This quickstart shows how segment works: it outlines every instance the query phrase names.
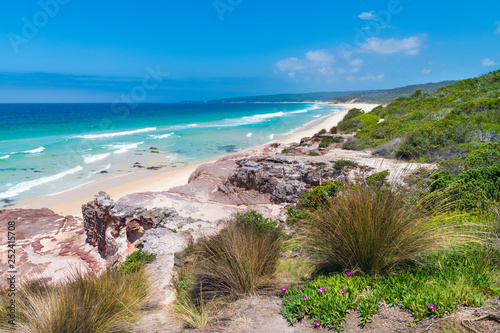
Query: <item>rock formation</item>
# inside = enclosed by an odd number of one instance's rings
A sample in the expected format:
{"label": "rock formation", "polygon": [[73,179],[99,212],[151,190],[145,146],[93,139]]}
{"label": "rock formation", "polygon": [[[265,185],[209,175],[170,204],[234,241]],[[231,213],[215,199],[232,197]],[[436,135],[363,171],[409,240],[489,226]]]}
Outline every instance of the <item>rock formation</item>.
{"label": "rock formation", "polygon": [[204,229],[209,233],[212,223],[181,217],[174,208],[161,208],[147,209],[143,207],[126,205],[113,200],[104,192],[99,192],[92,201],[81,206],[84,219],[84,227],[88,242],[96,247],[102,257],[106,259],[107,266],[111,267],[123,261],[127,255],[142,247],[149,252],[159,255],[173,255],[184,247],[190,239],[196,238],[201,235],[200,230]]}
{"label": "rock formation", "polygon": [[99,271],[105,267],[105,262],[91,245],[87,244],[82,220],[71,216],[63,217],[46,208],[42,209],[12,209],[0,211],[0,267],[3,281],[9,268],[7,259],[8,249],[7,245],[8,221],[14,221],[16,242],[14,247],[15,253],[15,263],[19,282],[35,279],[47,279],[51,281],[59,281],[76,270],[84,272],[88,270]]}

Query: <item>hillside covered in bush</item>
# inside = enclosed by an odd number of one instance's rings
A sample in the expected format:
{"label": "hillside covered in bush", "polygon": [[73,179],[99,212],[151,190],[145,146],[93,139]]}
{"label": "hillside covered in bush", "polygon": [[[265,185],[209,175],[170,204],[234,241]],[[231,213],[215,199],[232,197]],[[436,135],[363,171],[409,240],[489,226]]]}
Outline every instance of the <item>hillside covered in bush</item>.
{"label": "hillside covered in bush", "polygon": [[385,107],[379,106],[372,111],[368,120],[365,114],[358,115],[350,120],[350,124],[340,124],[339,129],[347,129],[351,131],[357,131],[355,136],[347,147],[354,149],[374,148],[374,154],[409,159],[414,159],[433,162],[439,160],[462,159],[478,150],[487,151],[491,153],[499,150],[500,132],[500,70],[480,77],[463,80],[429,93],[424,93],[418,90],[409,97],[400,97]]}

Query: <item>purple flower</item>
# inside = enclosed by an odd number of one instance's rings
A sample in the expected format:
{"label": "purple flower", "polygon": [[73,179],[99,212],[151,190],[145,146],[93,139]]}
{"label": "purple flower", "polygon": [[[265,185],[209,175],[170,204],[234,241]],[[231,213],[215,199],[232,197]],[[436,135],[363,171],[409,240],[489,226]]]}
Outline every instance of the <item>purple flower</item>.
{"label": "purple flower", "polygon": [[318,321],[315,321],[315,325],[316,327],[320,327],[321,325],[322,324]]}
{"label": "purple flower", "polygon": [[303,317],[303,313],[299,313],[299,316],[302,317]]}
{"label": "purple flower", "polygon": [[302,292],[303,291],[300,287],[298,290]]}
{"label": "purple flower", "polygon": [[340,292],[341,294],[345,294],[345,290],[342,289]]}
{"label": "purple flower", "polygon": [[431,310],[434,310],[435,309],[435,305],[433,304],[431,304],[427,307]]}
{"label": "purple flower", "polygon": [[283,291],[286,291],[287,288],[284,286],[280,289]]}
{"label": "purple flower", "polygon": [[327,291],[328,291],[328,288],[324,289]]}
{"label": "purple flower", "polygon": [[319,289],[318,290],[319,293],[323,293],[326,291],[322,288],[321,288]]}
{"label": "purple flower", "polygon": [[351,274],[350,270],[349,272],[348,270],[346,273],[347,276],[350,276]]}
{"label": "purple flower", "polygon": [[289,300],[292,300],[292,297],[290,297]]}
{"label": "purple flower", "polygon": [[307,297],[304,297],[303,300],[307,300]]}

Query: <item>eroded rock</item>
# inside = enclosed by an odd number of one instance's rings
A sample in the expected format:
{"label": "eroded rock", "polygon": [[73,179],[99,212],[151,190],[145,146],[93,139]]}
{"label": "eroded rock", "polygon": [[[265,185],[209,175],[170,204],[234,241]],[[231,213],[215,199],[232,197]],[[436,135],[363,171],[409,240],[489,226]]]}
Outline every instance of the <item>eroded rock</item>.
{"label": "eroded rock", "polygon": [[82,219],[71,216],[63,217],[46,208],[42,209],[9,209],[0,211],[0,266],[2,277],[8,274],[9,264],[7,260],[8,249],[7,245],[9,221],[14,221],[16,242],[14,247],[15,253],[15,264],[18,280],[25,281],[36,279],[47,279],[51,281],[59,281],[76,270],[84,272],[89,270],[99,272],[105,267],[105,262],[89,243],[85,242],[86,237],[83,227]]}

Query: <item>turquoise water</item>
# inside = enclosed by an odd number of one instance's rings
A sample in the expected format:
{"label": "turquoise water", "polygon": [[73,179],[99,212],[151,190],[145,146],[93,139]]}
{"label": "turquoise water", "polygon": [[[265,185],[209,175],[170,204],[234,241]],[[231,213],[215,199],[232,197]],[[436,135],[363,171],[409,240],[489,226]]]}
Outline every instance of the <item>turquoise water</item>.
{"label": "turquoise water", "polygon": [[[278,103],[274,104],[143,104],[118,106],[106,104],[0,104],[0,199],[6,207],[18,200],[63,192],[100,179],[138,170],[133,164],[139,163],[145,167],[156,166],[167,166],[219,156],[246,148],[270,142],[318,118],[335,112],[339,107],[326,104],[315,104]],[[152,146],[158,149],[159,153],[152,153]]]}

